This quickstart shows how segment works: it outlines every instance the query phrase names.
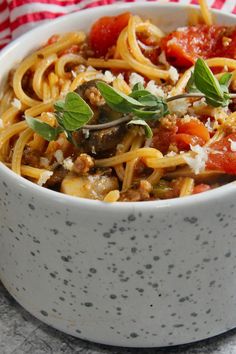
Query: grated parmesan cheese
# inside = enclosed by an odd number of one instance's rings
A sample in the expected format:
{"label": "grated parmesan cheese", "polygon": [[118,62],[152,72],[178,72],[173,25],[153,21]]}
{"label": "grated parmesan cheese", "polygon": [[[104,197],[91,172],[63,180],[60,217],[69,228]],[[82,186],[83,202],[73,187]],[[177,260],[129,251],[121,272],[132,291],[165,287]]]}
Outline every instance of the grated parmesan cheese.
{"label": "grated parmesan cheese", "polygon": [[144,85],[144,78],[140,75],[136,73],[131,73],[130,77],[129,78],[129,83],[132,88],[133,88],[134,85],[138,83],[142,83],[140,84]]}
{"label": "grated parmesan cheese", "polygon": [[86,69],[87,72],[92,72],[97,70],[91,66],[88,66]]}
{"label": "grated parmesan cheese", "polygon": [[195,174],[199,174],[200,172],[204,171],[206,162],[208,158],[208,151],[207,147],[202,147],[199,145],[193,145],[195,146],[190,145],[191,150],[196,153],[195,157],[192,157],[184,156],[184,159],[186,162],[194,172]]}
{"label": "grated parmesan cheese", "polygon": [[182,118],[181,122],[185,123],[189,123],[191,121],[196,120],[194,121],[198,120],[197,121],[199,120],[195,117],[188,114],[186,115]]}
{"label": "grated parmesan cheese", "polygon": [[63,162],[63,167],[67,170],[71,171],[73,167],[73,162],[71,158],[70,157],[66,158]]}
{"label": "grated parmesan cheese", "polygon": [[180,116],[185,116],[187,114],[190,104],[188,100],[184,98],[169,102],[168,105],[169,109],[171,113],[174,113]]}
{"label": "grated parmesan cheese", "polygon": [[14,106],[16,109],[21,110],[21,108],[22,106],[20,101],[16,98],[15,97],[11,103],[13,107]]}
{"label": "grated parmesan cheese", "polygon": [[197,107],[201,108],[199,107],[203,108],[207,106],[206,101],[204,96],[202,99],[201,97],[201,99],[194,102],[193,103],[193,107]]}
{"label": "grated parmesan cheese", "polygon": [[206,129],[207,128],[209,132],[212,132],[213,130],[213,122],[212,124],[211,119],[212,118],[208,117],[206,122],[205,125]]}
{"label": "grated parmesan cheese", "polygon": [[63,164],[64,159],[63,152],[62,150],[56,150],[54,154],[54,156],[59,164]]}
{"label": "grated parmesan cheese", "polygon": [[104,74],[104,79],[107,83],[111,83],[113,82],[115,78],[111,72],[112,71],[106,70]]}
{"label": "grated parmesan cheese", "polygon": [[177,155],[175,151],[171,151],[169,152],[164,156],[171,157],[176,156]]}
{"label": "grated parmesan cheese", "polygon": [[149,92],[156,96],[160,97],[164,97],[165,95],[165,94],[161,87],[156,85],[155,81],[153,80],[152,80],[148,82],[146,88]]}
{"label": "grated parmesan cheese", "polygon": [[170,76],[171,81],[174,83],[176,83],[177,82],[179,78],[179,74],[176,68],[172,66],[171,65],[168,71]]}
{"label": "grated parmesan cheese", "polygon": [[43,186],[52,175],[54,173],[51,171],[44,171],[41,175],[37,183],[39,186]]}
{"label": "grated parmesan cheese", "polygon": [[230,144],[231,151],[236,152],[236,141],[231,140],[233,139],[229,139],[227,140],[231,143]]}

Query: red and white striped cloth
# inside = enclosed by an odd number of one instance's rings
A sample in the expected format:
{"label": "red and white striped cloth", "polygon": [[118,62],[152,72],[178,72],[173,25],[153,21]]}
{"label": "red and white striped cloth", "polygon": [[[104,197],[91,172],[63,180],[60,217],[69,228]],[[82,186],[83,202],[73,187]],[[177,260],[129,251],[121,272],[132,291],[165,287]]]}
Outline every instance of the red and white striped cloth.
{"label": "red and white striped cloth", "polygon": [[[32,28],[44,22],[69,13],[88,8],[116,3],[116,0],[42,0],[0,0],[0,49],[3,47],[13,39],[26,32]],[[236,0],[208,0],[208,4],[213,8],[222,10],[222,11],[236,14]],[[125,2],[158,1],[161,3],[168,2],[188,4],[198,4],[198,0],[120,0]]]}

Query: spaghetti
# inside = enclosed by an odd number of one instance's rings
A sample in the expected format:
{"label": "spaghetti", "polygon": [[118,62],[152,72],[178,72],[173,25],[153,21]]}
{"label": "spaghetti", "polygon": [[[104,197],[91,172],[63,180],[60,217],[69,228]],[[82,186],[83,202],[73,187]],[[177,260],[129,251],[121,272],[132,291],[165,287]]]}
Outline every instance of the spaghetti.
{"label": "spaghetti", "polygon": [[[142,127],[123,124],[98,131],[83,129],[73,132],[70,138],[62,132],[52,141],[48,141],[28,127],[25,117],[30,116],[48,124],[53,128],[58,125],[54,109],[55,102],[64,100],[68,92],[77,92],[90,106],[94,113],[88,125],[99,124],[120,118],[120,114],[114,112],[107,105],[96,86],[98,80],[106,82],[115,89],[127,95],[131,94],[137,82],[153,95],[163,98],[185,93],[197,56],[203,57],[218,79],[231,72],[230,91],[236,91],[236,52],[233,48],[236,41],[236,27],[214,26],[212,16],[204,0],[199,0],[201,11],[201,21],[167,34],[148,20],[126,13],[113,18],[102,18],[95,23],[87,37],[82,31],[53,37],[41,48],[23,60],[21,64],[11,73],[0,103],[0,152],[1,160],[16,173],[40,185],[75,196],[102,200],[106,202],[123,201],[141,201],[182,197],[205,191],[217,187],[234,179],[236,172],[236,146],[235,103],[231,101],[228,107],[212,107],[206,99],[186,98],[168,103],[169,114],[151,122],[152,138],[147,138]],[[101,39],[99,30],[102,26],[108,30]],[[211,32],[211,46],[207,45],[208,41]]]}

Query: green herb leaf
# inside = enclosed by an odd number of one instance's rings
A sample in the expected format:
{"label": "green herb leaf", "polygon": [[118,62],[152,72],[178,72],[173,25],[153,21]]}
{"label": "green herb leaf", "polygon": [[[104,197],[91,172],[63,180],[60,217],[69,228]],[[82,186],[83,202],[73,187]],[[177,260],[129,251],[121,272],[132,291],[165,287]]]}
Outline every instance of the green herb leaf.
{"label": "green herb leaf", "polygon": [[140,82],[139,82],[135,84],[132,89],[132,92],[143,90],[144,90],[144,87],[142,83]]}
{"label": "green herb leaf", "polygon": [[64,102],[60,100],[60,101],[55,102],[54,106],[55,110],[59,112],[63,112],[65,109],[65,104]]}
{"label": "green herb leaf", "polygon": [[203,59],[199,58],[196,63],[195,65],[194,72],[194,81],[196,86],[199,91],[203,93],[206,97],[206,102],[215,107],[221,106],[225,106],[228,104],[228,100],[224,97],[224,93],[221,87],[219,82],[215,77],[208,66],[204,61]]}
{"label": "green herb leaf", "polygon": [[156,110],[151,110],[134,109],[133,111],[134,115],[138,117],[138,118],[142,118],[144,120],[156,120],[164,116],[163,111],[162,109]]}
{"label": "green herb leaf", "polygon": [[39,135],[43,137],[44,139],[48,141],[52,141],[57,139],[59,134],[63,131],[61,127],[55,127],[57,128],[52,127],[48,124],[39,120],[38,119],[27,116],[26,115],[25,119],[29,127],[35,132]]}
{"label": "green herb leaf", "polygon": [[139,119],[134,119],[132,120],[126,124],[129,125],[138,125],[143,126],[144,130],[145,130],[145,134],[147,138],[151,138],[153,135],[152,130],[145,120]]}
{"label": "green herb leaf", "polygon": [[139,102],[143,104],[145,106],[152,107],[156,107],[163,104],[163,100],[150,93],[147,95],[143,96],[139,98]]}
{"label": "green herb leaf", "polygon": [[150,95],[150,92],[144,89],[140,90],[132,91],[133,92],[129,94],[129,97],[131,97],[137,100],[138,100],[143,97],[146,96]]}
{"label": "green herb leaf", "polygon": [[73,131],[77,130],[83,126],[92,118],[93,114],[93,112],[90,107],[78,94],[74,92],[71,92],[66,95],[64,106],[60,103],[59,108],[63,107],[64,110],[63,113],[62,123],[64,128],[69,131]]}
{"label": "green herb leaf", "polygon": [[232,74],[230,73],[224,73],[219,80],[220,85],[222,86],[226,86],[228,89],[232,76]]}
{"label": "green herb leaf", "polygon": [[190,77],[187,83],[186,88],[186,92],[191,93],[197,93],[201,92],[197,89],[195,82],[195,77],[194,72],[192,72]]}
{"label": "green herb leaf", "polygon": [[120,91],[117,90],[105,83],[100,81],[96,84],[98,89],[108,105],[113,109],[116,111],[123,113],[128,113],[132,112],[133,107],[143,106],[141,103],[130,96],[126,95]]}
{"label": "green herb leaf", "polygon": [[227,73],[223,74],[219,81],[221,88],[224,93],[224,97],[228,106],[229,102],[230,104],[229,87],[231,81],[232,75],[231,73]]}

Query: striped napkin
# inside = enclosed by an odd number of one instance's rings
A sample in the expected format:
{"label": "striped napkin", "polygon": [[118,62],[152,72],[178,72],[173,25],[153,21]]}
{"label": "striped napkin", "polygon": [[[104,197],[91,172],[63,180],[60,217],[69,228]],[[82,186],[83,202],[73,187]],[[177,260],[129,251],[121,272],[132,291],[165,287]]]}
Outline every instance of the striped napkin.
{"label": "striped napkin", "polygon": [[[13,39],[28,31],[34,27],[60,16],[84,9],[104,5],[114,4],[117,0],[100,0],[96,1],[92,0],[0,0],[0,49],[10,42]],[[208,0],[208,4],[213,8],[221,10],[228,13],[232,13],[236,14],[236,0]],[[167,2],[189,4],[198,4],[198,0],[155,0],[161,3]],[[123,0],[123,2],[133,2],[152,1],[154,0]]]}

